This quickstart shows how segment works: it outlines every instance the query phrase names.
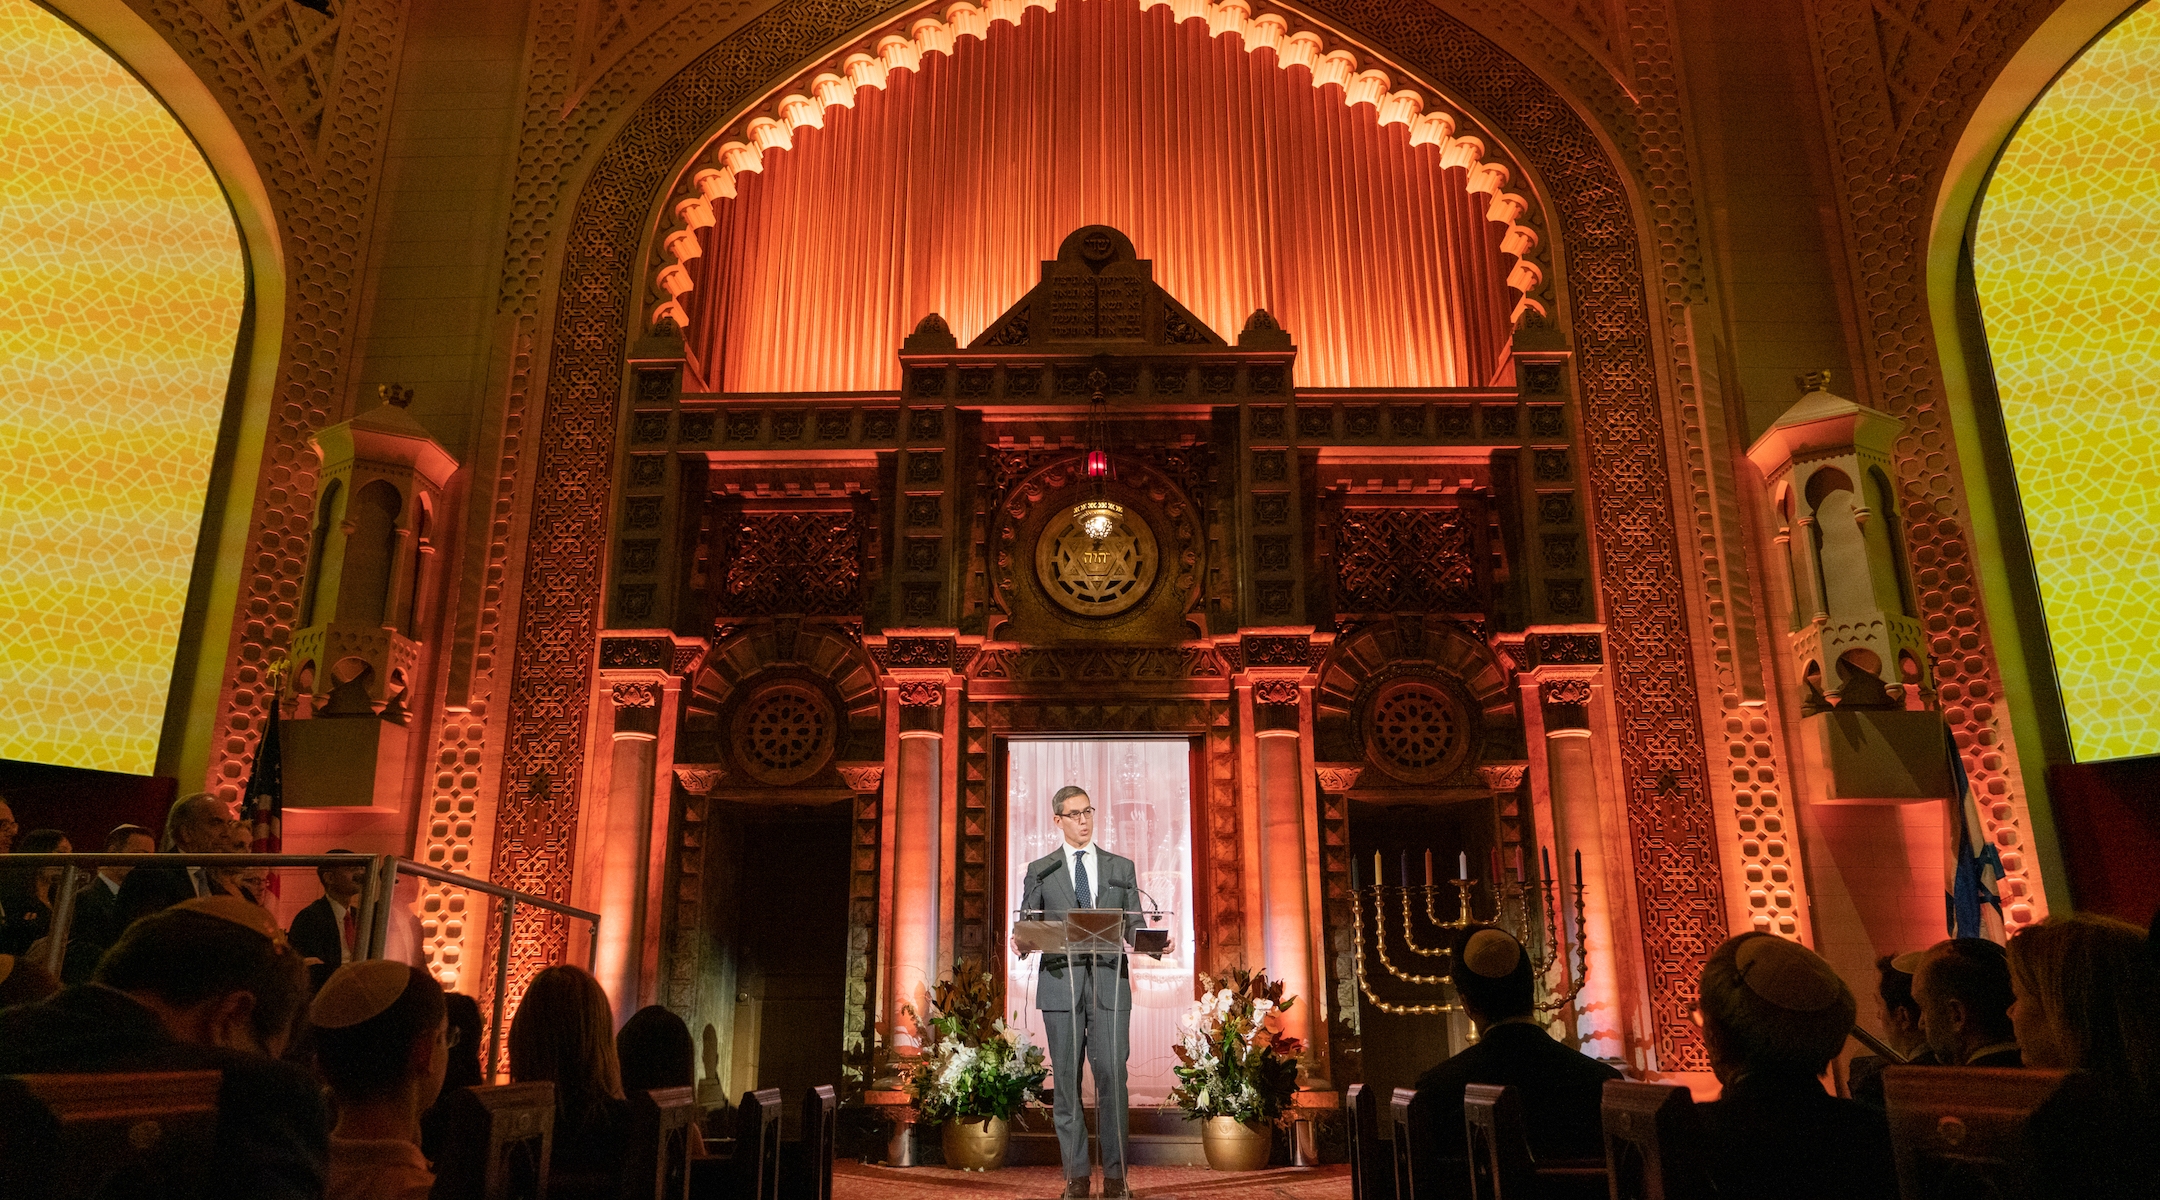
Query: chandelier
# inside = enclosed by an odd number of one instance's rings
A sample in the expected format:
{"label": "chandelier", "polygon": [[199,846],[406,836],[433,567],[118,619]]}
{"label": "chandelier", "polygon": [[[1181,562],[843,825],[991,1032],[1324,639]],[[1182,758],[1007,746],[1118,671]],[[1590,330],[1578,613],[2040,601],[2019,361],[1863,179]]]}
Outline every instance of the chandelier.
{"label": "chandelier", "polygon": [[1124,516],[1123,507],[1106,499],[1103,494],[1104,484],[1110,473],[1110,459],[1106,448],[1107,438],[1106,403],[1103,389],[1107,381],[1106,375],[1098,368],[1090,373],[1088,381],[1093,389],[1086,433],[1085,475],[1092,484],[1092,496],[1074,507],[1072,515],[1080,530],[1098,546],[1111,535]]}

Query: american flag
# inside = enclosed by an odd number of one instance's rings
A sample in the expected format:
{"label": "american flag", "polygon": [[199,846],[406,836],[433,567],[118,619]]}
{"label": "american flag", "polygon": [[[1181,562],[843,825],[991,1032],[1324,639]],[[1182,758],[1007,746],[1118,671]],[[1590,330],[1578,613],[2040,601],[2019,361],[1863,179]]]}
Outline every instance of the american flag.
{"label": "american flag", "polygon": [[[242,803],[244,818],[252,828],[250,851],[254,853],[282,853],[282,764],[279,737],[280,716],[278,706],[277,689],[273,688],[268,707],[268,723],[255,758]],[[269,873],[263,889],[267,895],[278,895],[279,875],[274,871]]]}

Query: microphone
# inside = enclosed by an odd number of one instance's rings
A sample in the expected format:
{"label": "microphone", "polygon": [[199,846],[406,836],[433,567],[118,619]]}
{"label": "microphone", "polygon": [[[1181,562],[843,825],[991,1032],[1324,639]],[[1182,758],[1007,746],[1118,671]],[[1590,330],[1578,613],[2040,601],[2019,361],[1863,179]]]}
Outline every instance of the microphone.
{"label": "microphone", "polygon": [[1145,889],[1138,888],[1136,884],[1136,889],[1153,911],[1141,914],[1146,918],[1148,924],[1152,926],[1156,921],[1161,906],[1154,899]]}

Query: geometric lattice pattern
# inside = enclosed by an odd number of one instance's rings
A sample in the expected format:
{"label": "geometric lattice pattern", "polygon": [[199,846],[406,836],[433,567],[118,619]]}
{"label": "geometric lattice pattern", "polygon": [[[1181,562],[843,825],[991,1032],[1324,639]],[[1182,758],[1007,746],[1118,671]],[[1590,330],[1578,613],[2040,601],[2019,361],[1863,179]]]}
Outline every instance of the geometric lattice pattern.
{"label": "geometric lattice pattern", "polygon": [[200,152],[162,104],[107,52],[30,0],[0,0],[0,398],[0,697],[0,757],[147,775],[153,771],[210,470],[245,297],[244,264],[228,202]]}
{"label": "geometric lattice pattern", "polygon": [[2085,52],[2039,99],[2003,152],[1979,215],[1973,248],[1980,302],[2075,757],[2084,761],[2160,753],[2160,552],[2160,273],[2160,177],[2150,161],[2160,138],[2160,9],[2147,7],[2128,17]]}

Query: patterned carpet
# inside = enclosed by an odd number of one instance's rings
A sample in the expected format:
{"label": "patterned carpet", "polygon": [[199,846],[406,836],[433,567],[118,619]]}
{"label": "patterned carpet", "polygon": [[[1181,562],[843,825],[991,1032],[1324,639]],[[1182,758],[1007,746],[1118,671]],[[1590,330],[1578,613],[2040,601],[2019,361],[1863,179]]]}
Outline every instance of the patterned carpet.
{"label": "patterned carpet", "polygon": [[[895,1169],[843,1161],[835,1164],[834,1200],[1054,1200],[1064,1189],[1060,1171],[1055,1166],[1009,1167],[987,1173],[970,1173],[938,1167]],[[1349,1200],[1350,1178],[1347,1164],[1314,1168],[1279,1168],[1247,1173],[1218,1173],[1203,1168],[1134,1166],[1127,1180],[1136,1195],[1144,1198],[1253,1197],[1269,1200]]]}

